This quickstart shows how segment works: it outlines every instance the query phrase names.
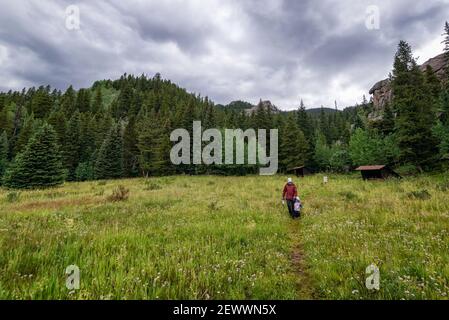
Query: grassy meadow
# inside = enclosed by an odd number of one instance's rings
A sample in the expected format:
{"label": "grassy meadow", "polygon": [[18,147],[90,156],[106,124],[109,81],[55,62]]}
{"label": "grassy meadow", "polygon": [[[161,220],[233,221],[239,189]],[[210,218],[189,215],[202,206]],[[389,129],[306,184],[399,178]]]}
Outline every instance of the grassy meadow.
{"label": "grassy meadow", "polygon": [[[344,176],[330,175],[329,184],[323,186],[321,174],[296,181],[305,205],[301,221],[292,221],[280,200],[285,177],[191,177],[187,176],[78,183],[69,183],[56,189],[17,192],[0,188],[0,299],[449,299],[449,179],[442,176],[427,176],[382,182],[363,182],[358,175]],[[380,292],[369,292],[365,286],[365,268],[374,263],[380,267]],[[81,269],[81,289],[70,292],[65,286],[65,268],[74,264]],[[114,201],[109,197],[120,184],[130,191],[127,201]]]}

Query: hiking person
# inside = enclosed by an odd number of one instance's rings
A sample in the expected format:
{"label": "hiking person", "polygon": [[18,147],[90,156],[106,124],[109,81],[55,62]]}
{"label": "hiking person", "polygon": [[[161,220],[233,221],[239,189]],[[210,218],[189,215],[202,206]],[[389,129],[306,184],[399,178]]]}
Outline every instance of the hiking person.
{"label": "hiking person", "polygon": [[283,190],[282,200],[283,204],[287,201],[287,206],[290,214],[293,219],[295,216],[294,210],[294,206],[296,199],[298,196],[297,188],[295,184],[293,182],[291,178],[288,178],[288,181]]}

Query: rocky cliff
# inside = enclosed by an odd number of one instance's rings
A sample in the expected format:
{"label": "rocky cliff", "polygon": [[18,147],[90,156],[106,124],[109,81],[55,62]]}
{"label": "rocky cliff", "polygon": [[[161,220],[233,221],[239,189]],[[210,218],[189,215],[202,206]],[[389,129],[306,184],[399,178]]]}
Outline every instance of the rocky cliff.
{"label": "rocky cliff", "polygon": [[[391,86],[390,79],[385,79],[375,84],[369,93],[373,96],[373,103],[375,111],[374,117],[376,117],[376,112],[382,111],[386,104],[390,102],[392,98],[392,91]],[[419,67],[424,72],[429,64],[432,67],[437,76],[441,79],[445,78],[444,77],[446,65],[445,55],[441,54],[427,61]]]}
{"label": "rocky cliff", "polygon": [[251,114],[257,112],[258,109],[261,108],[265,109],[266,111],[270,110],[273,113],[279,113],[280,111],[276,106],[271,103],[271,101],[264,101],[260,100],[259,104],[250,109],[248,109],[246,110],[247,114]]}

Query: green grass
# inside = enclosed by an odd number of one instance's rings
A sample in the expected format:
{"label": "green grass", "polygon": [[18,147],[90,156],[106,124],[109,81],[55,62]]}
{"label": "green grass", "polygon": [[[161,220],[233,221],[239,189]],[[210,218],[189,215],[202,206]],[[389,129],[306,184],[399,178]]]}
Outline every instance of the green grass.
{"label": "green grass", "polygon": [[[322,176],[308,177],[298,183],[305,207],[303,220],[292,222],[279,201],[285,177],[189,177],[185,176],[100,182],[71,183],[56,189],[16,193],[0,189],[0,299],[350,299],[447,299],[449,291],[449,203],[447,193],[448,181],[439,176],[384,182],[364,182],[357,176],[331,176],[329,185],[322,185]],[[365,287],[365,269],[374,262],[381,268],[381,288],[380,292],[369,292]],[[81,269],[81,290],[70,291],[65,288],[65,268],[73,263]],[[111,202],[110,197],[119,184],[130,190],[128,201]]]}

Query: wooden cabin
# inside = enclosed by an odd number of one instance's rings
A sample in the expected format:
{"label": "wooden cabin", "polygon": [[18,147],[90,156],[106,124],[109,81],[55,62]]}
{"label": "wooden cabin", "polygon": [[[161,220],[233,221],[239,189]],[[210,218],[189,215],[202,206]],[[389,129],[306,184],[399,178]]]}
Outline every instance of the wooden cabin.
{"label": "wooden cabin", "polygon": [[363,179],[366,180],[384,180],[390,178],[400,178],[402,177],[393,170],[387,166],[385,165],[374,165],[372,166],[362,166],[356,169],[356,171],[360,171]]}
{"label": "wooden cabin", "polygon": [[298,177],[304,177],[310,175],[311,175],[314,173],[312,169],[308,167],[304,166],[299,166],[301,167],[292,168],[287,170],[287,173],[291,173],[296,175]]}

